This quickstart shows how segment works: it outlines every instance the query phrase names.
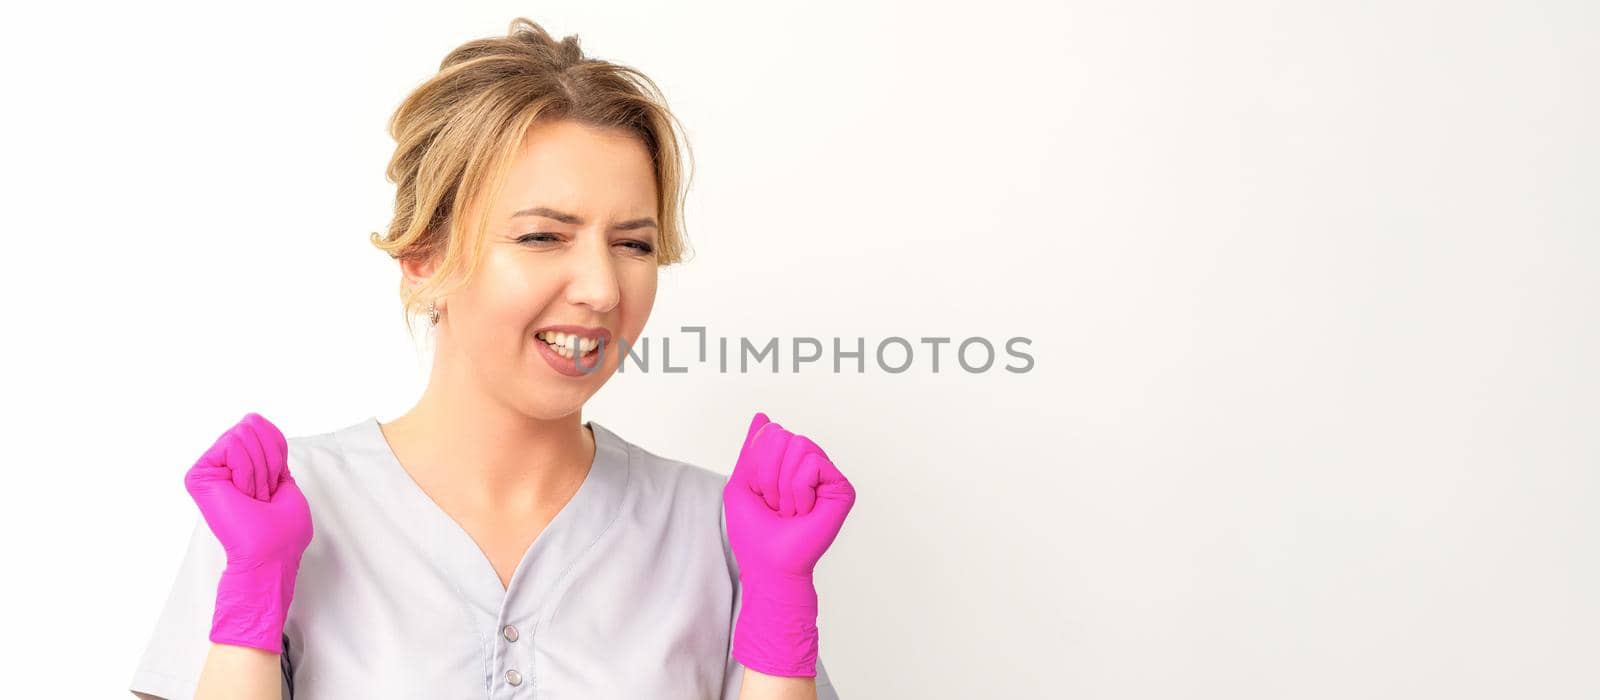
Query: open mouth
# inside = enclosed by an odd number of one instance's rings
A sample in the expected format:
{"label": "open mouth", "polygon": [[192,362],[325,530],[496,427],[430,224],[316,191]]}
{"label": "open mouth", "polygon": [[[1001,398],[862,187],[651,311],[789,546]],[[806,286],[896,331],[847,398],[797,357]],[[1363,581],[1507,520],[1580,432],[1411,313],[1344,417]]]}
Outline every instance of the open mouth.
{"label": "open mouth", "polygon": [[553,331],[541,331],[534,336],[545,343],[555,352],[564,358],[571,359],[581,357],[586,363],[594,358],[600,342],[598,338],[579,336],[572,334]]}

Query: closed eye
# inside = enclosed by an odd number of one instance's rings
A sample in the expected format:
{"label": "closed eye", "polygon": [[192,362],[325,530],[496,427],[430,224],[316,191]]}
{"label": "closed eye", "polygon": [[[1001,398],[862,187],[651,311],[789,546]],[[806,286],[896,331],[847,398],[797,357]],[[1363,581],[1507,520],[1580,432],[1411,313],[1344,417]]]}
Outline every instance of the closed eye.
{"label": "closed eye", "polygon": [[[543,243],[557,241],[561,238],[559,234],[543,232],[538,232],[521,235],[515,241],[519,243]],[[654,246],[647,241],[629,239],[618,243],[636,251],[643,256],[654,252]]]}
{"label": "closed eye", "polygon": [[650,254],[654,249],[652,245],[646,241],[632,240],[627,240],[622,242],[623,245],[627,245],[636,249],[642,254]]}

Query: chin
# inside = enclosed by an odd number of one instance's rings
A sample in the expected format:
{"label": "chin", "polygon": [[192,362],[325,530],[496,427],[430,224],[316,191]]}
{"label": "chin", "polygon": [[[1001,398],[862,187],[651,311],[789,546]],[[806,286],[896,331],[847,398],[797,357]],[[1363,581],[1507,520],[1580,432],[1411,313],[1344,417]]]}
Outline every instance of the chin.
{"label": "chin", "polygon": [[584,402],[580,400],[564,401],[550,397],[531,402],[525,401],[520,404],[519,412],[530,418],[543,421],[557,420],[577,413],[582,409]]}
{"label": "chin", "polygon": [[580,410],[592,395],[592,385],[580,385],[565,377],[549,377],[526,383],[513,399],[514,405],[519,405],[528,416],[544,419],[559,418]]}

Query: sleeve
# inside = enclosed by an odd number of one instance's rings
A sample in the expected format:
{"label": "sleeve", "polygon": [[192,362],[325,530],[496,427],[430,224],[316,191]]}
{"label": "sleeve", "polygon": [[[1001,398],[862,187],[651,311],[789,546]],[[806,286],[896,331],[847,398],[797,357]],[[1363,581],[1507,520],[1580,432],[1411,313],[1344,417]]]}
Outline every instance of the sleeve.
{"label": "sleeve", "polygon": [[[732,615],[729,619],[729,647],[725,661],[725,669],[721,700],[738,700],[744,675],[745,667],[732,656],[732,636],[742,601],[742,586],[739,582],[737,560],[733,555],[726,534],[726,518],[723,514],[721,524],[725,558],[732,578],[734,595]],[[816,687],[818,700],[839,700],[839,696],[825,668],[820,646],[816,664]]]}
{"label": "sleeve", "polygon": [[[130,691],[168,700],[189,700],[194,696],[200,675],[212,645],[209,638],[218,582],[227,562],[221,544],[198,515],[186,554],[129,686]],[[282,698],[291,698],[289,677],[283,676]]]}

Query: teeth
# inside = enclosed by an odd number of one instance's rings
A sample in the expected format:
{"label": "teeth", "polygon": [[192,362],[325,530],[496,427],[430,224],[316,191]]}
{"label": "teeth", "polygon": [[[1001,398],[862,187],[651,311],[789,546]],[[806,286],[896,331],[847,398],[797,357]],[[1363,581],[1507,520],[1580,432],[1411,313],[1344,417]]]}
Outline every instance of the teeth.
{"label": "teeth", "polygon": [[573,357],[574,349],[580,354],[585,354],[595,349],[600,342],[596,339],[567,333],[544,331],[537,333],[536,337],[550,345],[561,355],[568,358]]}

